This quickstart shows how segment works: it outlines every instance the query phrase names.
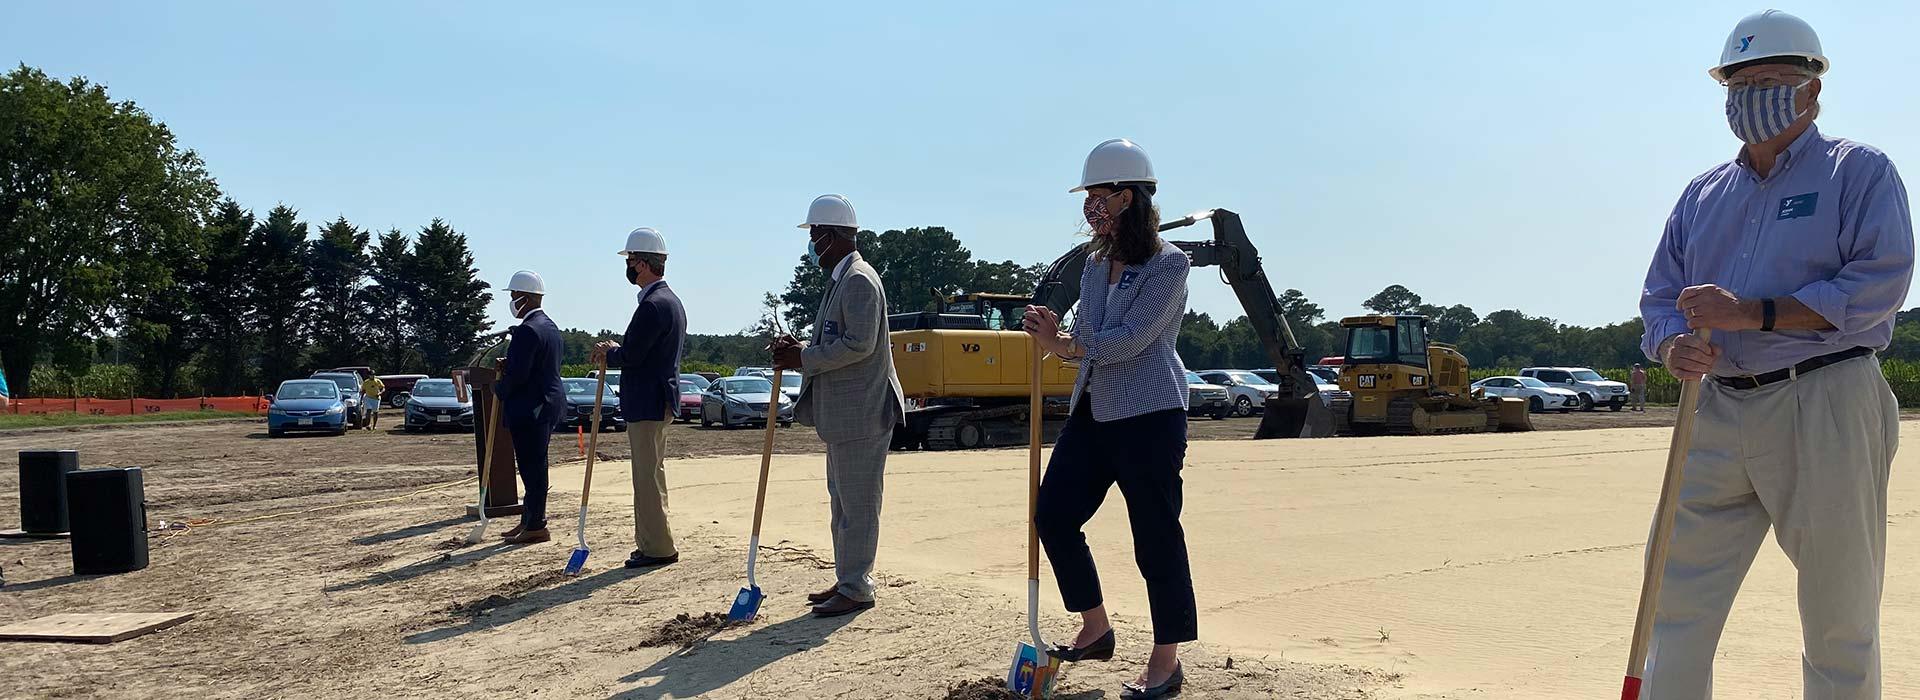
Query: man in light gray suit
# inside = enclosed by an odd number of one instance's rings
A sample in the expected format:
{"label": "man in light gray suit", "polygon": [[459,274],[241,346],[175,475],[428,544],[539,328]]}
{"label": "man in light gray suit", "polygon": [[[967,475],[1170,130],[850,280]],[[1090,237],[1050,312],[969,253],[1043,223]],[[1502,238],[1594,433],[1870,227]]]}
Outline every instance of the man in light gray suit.
{"label": "man in light gray suit", "polygon": [[878,274],[857,252],[857,225],[850,202],[838,195],[825,195],[814,200],[803,228],[810,229],[809,259],[832,274],[807,344],[788,336],[773,344],[774,365],[785,371],[803,371],[802,389],[795,407],[796,421],[814,427],[827,447],[827,476],[837,580],[834,586],[808,596],[816,616],[833,617],[871,608],[874,604],[874,583],[871,576],[877,550],[884,466],[895,427],[904,421],[905,405],[888,344],[886,291]]}

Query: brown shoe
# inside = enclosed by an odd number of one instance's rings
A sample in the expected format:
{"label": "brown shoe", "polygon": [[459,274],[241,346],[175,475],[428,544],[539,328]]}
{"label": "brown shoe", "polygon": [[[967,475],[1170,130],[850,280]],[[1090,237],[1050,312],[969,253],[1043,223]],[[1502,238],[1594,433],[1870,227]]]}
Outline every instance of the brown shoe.
{"label": "brown shoe", "polygon": [[875,606],[873,601],[856,601],[841,595],[836,594],[831,599],[812,608],[813,615],[821,618],[841,616],[869,609]]}
{"label": "brown shoe", "polygon": [[818,605],[826,602],[838,595],[838,587],[836,585],[815,593],[809,593],[806,597],[809,604]]}
{"label": "brown shoe", "polygon": [[500,535],[501,539],[506,540],[511,540],[521,535],[524,531],[524,525],[516,525],[516,526]]}
{"label": "brown shoe", "polygon": [[508,544],[527,544],[544,543],[551,540],[550,532],[546,529],[542,529],[526,530],[504,541]]}

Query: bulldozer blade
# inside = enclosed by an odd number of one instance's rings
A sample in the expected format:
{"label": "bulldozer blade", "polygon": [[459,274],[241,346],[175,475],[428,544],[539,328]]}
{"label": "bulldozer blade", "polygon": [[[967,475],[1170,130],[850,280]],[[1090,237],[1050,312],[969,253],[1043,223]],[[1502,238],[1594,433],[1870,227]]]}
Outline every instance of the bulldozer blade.
{"label": "bulldozer blade", "polygon": [[1254,435],[1255,439],[1319,437],[1331,437],[1334,433],[1334,417],[1332,411],[1321,399],[1318,393],[1314,392],[1302,397],[1278,397],[1267,400],[1261,422]]}
{"label": "bulldozer blade", "polygon": [[1531,415],[1527,402],[1517,399],[1501,397],[1497,409],[1497,423],[1501,432],[1520,432],[1533,431],[1534,427],[1530,419]]}

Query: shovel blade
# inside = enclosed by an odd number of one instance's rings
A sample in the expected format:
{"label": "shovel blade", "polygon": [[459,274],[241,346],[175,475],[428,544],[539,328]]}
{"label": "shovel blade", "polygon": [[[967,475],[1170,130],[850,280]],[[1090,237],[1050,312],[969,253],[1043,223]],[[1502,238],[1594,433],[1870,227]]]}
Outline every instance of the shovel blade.
{"label": "shovel blade", "polygon": [[728,614],[728,621],[739,622],[750,621],[756,617],[764,597],[762,590],[757,586],[751,586],[740,589]]}
{"label": "shovel blade", "polygon": [[585,547],[576,547],[572,552],[564,570],[565,574],[570,576],[577,575],[582,571],[589,554],[589,550]]}
{"label": "shovel blade", "polygon": [[464,540],[466,544],[472,545],[481,543],[484,538],[486,525],[483,523],[475,526],[470,530]]}
{"label": "shovel blade", "polygon": [[1051,698],[1060,665],[1059,660],[1028,643],[1022,642],[1016,645],[1007,680],[1007,688],[1024,697],[1036,699]]}

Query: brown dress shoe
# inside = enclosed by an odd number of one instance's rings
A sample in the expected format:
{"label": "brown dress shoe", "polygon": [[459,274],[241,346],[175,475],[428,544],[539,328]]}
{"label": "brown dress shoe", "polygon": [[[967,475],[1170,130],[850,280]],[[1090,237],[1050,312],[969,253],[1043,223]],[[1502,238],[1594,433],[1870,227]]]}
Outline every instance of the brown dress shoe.
{"label": "brown dress shoe", "polygon": [[813,607],[811,612],[817,617],[825,618],[841,616],[869,609],[875,606],[873,601],[856,601],[841,595],[837,594],[829,600]]}
{"label": "brown dress shoe", "polygon": [[838,587],[835,585],[821,591],[814,593],[809,593],[806,597],[809,604],[816,605],[827,602],[838,595]]}
{"label": "brown dress shoe", "polygon": [[508,544],[531,544],[549,542],[551,538],[549,531],[543,528],[542,529],[526,530],[504,541]]}
{"label": "brown dress shoe", "polygon": [[524,532],[524,525],[517,525],[499,536],[504,540],[510,540],[516,538]]}

